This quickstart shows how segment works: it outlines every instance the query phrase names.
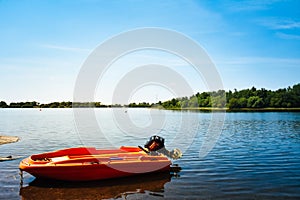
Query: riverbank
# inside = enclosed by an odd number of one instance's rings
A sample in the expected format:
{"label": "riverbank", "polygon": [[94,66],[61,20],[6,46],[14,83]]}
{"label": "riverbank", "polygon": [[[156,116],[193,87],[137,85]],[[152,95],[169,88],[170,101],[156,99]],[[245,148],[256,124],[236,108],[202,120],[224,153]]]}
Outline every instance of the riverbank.
{"label": "riverbank", "polygon": [[191,111],[208,112],[300,112],[300,108],[237,108],[233,109],[227,108],[221,108],[203,107],[199,107],[195,108],[178,108],[166,109],[169,110],[187,111]]}

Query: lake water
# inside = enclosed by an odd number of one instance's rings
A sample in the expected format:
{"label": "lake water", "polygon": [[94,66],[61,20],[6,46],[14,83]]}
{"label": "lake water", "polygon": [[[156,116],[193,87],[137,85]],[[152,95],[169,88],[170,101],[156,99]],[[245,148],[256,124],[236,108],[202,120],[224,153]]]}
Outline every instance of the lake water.
{"label": "lake water", "polygon": [[[99,129],[89,124],[90,118],[85,119],[81,124],[75,123],[73,109],[67,109],[17,109],[0,109],[0,135],[13,135],[22,138],[19,142],[0,146],[0,156],[14,155],[23,157],[14,161],[0,162],[0,199],[125,199],[258,199],[300,199],[300,113],[277,112],[265,113],[226,113],[221,135],[210,137],[208,129],[212,122],[212,113],[167,111],[146,109],[119,109],[118,116],[125,115],[131,120],[132,125],[125,120],[125,126],[117,117],[113,117],[114,109],[94,109]],[[164,173],[110,180],[79,183],[69,183],[53,181],[37,180],[25,172],[23,185],[21,187],[18,166],[21,159],[33,154],[65,148],[85,145],[100,148],[109,148],[121,145],[143,145],[151,134],[159,134],[165,138],[166,147],[170,149],[180,147],[184,152],[182,158],[173,162],[183,168],[178,174],[172,175]],[[199,157],[199,151],[206,141],[211,141],[212,148],[205,157]],[[154,122],[160,126],[151,127]]]}

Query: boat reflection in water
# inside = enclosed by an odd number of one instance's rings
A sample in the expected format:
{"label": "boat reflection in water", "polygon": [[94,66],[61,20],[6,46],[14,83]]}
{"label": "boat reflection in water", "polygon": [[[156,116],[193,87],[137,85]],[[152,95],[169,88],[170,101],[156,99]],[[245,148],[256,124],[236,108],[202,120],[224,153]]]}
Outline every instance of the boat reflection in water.
{"label": "boat reflection in water", "polygon": [[153,173],[128,177],[115,179],[103,180],[99,181],[79,182],[70,182],[60,181],[45,179],[36,179],[30,183],[25,187],[21,187],[20,192],[21,197],[25,200],[34,199],[52,199],[50,200],[57,199],[126,199],[163,199],[164,195],[163,193],[164,189],[164,185],[171,180],[172,175],[168,172],[162,172],[158,173]]}

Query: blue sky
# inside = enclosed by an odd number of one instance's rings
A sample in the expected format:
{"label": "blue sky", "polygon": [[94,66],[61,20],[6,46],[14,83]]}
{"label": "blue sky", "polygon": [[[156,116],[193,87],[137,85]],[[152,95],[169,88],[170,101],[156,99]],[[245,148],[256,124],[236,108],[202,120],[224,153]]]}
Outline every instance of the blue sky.
{"label": "blue sky", "polygon": [[[37,101],[43,103],[58,101],[72,101],[75,81],[82,65],[90,53],[102,42],[116,34],[133,29],[145,27],[159,27],[174,30],[184,34],[193,39],[204,48],[216,66],[221,77],[226,90],[249,88],[253,86],[272,90],[293,85],[299,83],[300,65],[300,0],[238,1],[116,1],[79,0],[71,1],[36,1],[30,0],[18,1],[0,0],[0,99],[7,102],[28,101]],[[169,98],[172,94],[159,88],[145,88],[136,93],[132,99],[136,101],[151,101]],[[195,92],[204,90],[203,83],[193,76],[192,70],[185,68],[186,77],[190,82]],[[107,90],[107,96],[98,96],[96,91],[96,100],[110,104],[112,88],[107,85],[111,84],[105,80],[99,87]],[[172,56],[150,52],[148,54],[158,60],[172,60]],[[137,57],[145,56],[148,52],[142,52]],[[129,58],[121,61],[124,67]]]}

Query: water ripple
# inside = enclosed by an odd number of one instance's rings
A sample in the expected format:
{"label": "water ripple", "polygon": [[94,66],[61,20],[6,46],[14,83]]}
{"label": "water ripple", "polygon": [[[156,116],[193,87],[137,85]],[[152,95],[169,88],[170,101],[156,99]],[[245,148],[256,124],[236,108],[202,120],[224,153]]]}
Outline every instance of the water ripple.
{"label": "water ripple", "polygon": [[[125,192],[140,191],[137,185],[126,187],[114,183],[117,188],[122,188],[122,192],[114,192],[107,186],[92,184],[88,187],[81,186],[79,191],[97,194],[106,194],[106,198],[114,198],[121,194],[126,194],[128,199],[140,198],[151,199],[270,199],[300,199],[300,114],[296,113],[227,113],[222,134],[212,150],[205,158],[198,158],[200,148],[207,135],[207,130],[211,122],[211,113],[196,113],[166,111],[166,125],[160,131],[166,142],[167,148],[176,148],[168,145],[168,141],[172,141],[175,135],[180,133],[179,119],[186,114],[199,119],[199,126],[190,126],[193,130],[185,130],[191,132],[195,131],[196,135],[191,145],[186,141],[180,141],[185,145],[189,145],[182,158],[173,162],[179,165],[182,169],[178,176],[157,181],[161,184],[154,192],[151,179],[143,187],[145,191],[131,194]],[[80,139],[77,133],[71,109],[46,109],[41,112],[35,109],[1,109],[0,114],[0,134],[20,136],[22,140],[17,143],[0,146],[0,155],[17,155],[25,157],[31,154],[87,144],[102,148],[109,146],[95,130],[90,130],[87,123],[86,136]],[[18,165],[21,159],[8,162],[0,162],[0,199],[20,199],[19,192],[19,177]],[[102,129],[110,135],[110,141],[116,145],[143,145],[146,138],[138,138],[131,135],[126,135],[113,124],[111,109],[100,109],[95,113],[100,117],[107,120]],[[30,185],[34,178],[28,174],[24,174],[24,187],[30,191],[27,195],[36,195],[43,189],[43,193],[50,194],[52,188],[31,186]],[[146,108],[131,113],[136,123],[148,121],[149,112]],[[54,189],[59,194],[69,194],[65,187]]]}

